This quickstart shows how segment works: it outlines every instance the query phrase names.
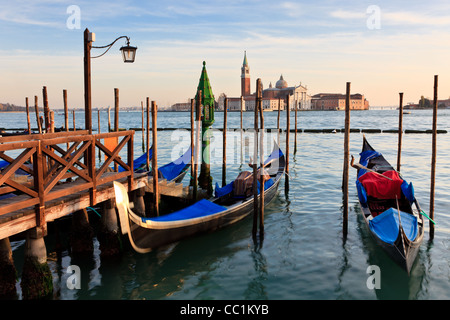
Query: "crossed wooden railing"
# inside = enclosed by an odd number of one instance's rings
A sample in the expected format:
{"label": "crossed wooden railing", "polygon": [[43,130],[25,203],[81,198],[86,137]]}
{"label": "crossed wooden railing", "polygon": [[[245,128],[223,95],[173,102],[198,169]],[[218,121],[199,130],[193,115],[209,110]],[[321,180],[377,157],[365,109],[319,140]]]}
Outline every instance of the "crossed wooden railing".
{"label": "crossed wooden railing", "polygon": [[[66,132],[0,137],[0,198],[6,198],[0,200],[0,217],[34,206],[36,215],[36,226],[41,226],[45,224],[45,206],[49,201],[80,192],[89,190],[90,206],[96,205],[96,191],[98,186],[118,179],[127,178],[130,192],[133,184],[133,146],[134,130],[105,133],[93,135],[84,130],[73,132]],[[96,151],[100,150],[104,155],[105,160],[97,168],[96,159]],[[102,142],[108,139],[113,139],[117,141],[116,147],[109,148]],[[127,147],[127,162],[123,161],[119,155],[121,150]],[[7,152],[16,156],[7,156]],[[111,169],[113,163],[116,170]],[[121,170],[116,169],[120,166]]]}

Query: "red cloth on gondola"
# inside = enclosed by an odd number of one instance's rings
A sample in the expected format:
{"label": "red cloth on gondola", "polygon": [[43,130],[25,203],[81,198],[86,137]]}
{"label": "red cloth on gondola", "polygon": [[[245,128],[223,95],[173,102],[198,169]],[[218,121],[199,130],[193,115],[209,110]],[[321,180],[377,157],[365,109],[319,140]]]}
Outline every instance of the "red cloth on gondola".
{"label": "red cloth on gondola", "polygon": [[367,172],[361,176],[358,180],[362,183],[368,195],[376,198],[383,199],[393,199],[397,198],[400,199],[402,194],[401,187],[403,180],[401,179],[396,171],[391,170],[383,173],[383,175],[388,177],[392,179],[392,181],[373,172]]}

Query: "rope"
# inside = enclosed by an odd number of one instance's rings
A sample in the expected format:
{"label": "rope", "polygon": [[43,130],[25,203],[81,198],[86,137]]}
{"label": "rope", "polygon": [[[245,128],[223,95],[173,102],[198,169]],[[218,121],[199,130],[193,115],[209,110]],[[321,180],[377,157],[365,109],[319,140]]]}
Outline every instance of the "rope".
{"label": "rope", "polygon": [[95,209],[91,207],[88,207],[86,208],[94,212],[101,218],[101,216]]}

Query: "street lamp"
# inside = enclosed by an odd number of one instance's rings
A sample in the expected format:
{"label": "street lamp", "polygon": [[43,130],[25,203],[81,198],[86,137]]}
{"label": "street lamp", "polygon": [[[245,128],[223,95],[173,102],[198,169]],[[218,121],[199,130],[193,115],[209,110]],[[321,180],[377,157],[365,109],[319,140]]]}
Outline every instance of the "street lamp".
{"label": "street lamp", "polygon": [[127,45],[120,48],[125,63],[134,63],[137,47],[130,46],[130,41],[129,37],[125,36],[121,36],[116,39],[111,43],[105,46],[92,46],[92,42],[95,42],[95,33],[92,33],[86,28],[84,32],[84,75],[85,97],[85,127],[89,132],[89,134],[92,134],[92,123],[91,100],[91,68],[90,64],[91,56],[90,52],[91,48],[100,49],[106,49],[103,53],[99,55],[91,58],[98,58],[102,56],[108,52],[111,47],[120,39],[125,38],[127,39]]}
{"label": "street lamp", "polygon": [[119,49],[122,51],[123,59],[125,63],[132,63],[134,62],[137,48],[129,45],[129,39],[127,36],[127,45],[125,46],[123,46]]}

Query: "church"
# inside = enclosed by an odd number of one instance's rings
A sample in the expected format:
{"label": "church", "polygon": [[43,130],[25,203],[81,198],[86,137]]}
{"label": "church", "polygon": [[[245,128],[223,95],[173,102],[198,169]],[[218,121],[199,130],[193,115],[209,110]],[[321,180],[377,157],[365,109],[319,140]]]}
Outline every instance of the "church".
{"label": "church", "polygon": [[[262,106],[264,111],[270,111],[285,110],[286,99],[289,98],[289,105],[291,110],[295,110],[295,106],[300,110],[304,110],[311,109],[311,96],[307,94],[307,87],[302,85],[301,83],[297,86],[288,86],[286,79],[285,81],[282,74],[276,83],[274,88],[270,82],[269,88],[262,90]],[[228,97],[228,111],[241,111],[241,103],[243,106],[243,111],[254,111],[256,97],[256,93],[251,93],[251,85],[250,70],[246,54],[244,51],[244,57],[243,64],[241,68],[241,97],[237,98],[232,98]],[[219,97],[219,109],[223,111],[224,97]]]}

